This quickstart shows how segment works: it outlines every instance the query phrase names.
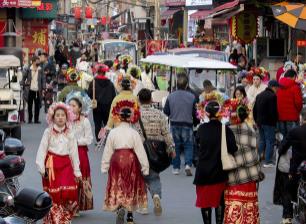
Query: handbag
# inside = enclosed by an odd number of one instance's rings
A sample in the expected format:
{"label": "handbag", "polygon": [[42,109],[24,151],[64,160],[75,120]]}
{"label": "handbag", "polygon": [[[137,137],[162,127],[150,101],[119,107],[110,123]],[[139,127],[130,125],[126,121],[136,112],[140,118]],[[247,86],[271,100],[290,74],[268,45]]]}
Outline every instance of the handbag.
{"label": "handbag", "polygon": [[171,163],[171,159],[168,154],[166,148],[167,150],[167,146],[165,142],[166,141],[152,140],[148,139],[146,134],[142,120],[140,117],[139,122],[140,126],[145,140],[143,144],[148,158],[149,164],[151,169],[156,172],[159,173],[163,171],[169,167]]}
{"label": "handbag", "polygon": [[226,136],[226,132],[225,125],[222,124],[222,128],[221,145],[221,158],[223,170],[232,170],[236,168],[237,168],[237,164],[235,159],[233,155],[229,154],[227,148]]}
{"label": "handbag", "polygon": [[96,109],[97,107],[96,93],[95,88],[95,77],[93,80],[93,94],[92,105],[92,109]]}

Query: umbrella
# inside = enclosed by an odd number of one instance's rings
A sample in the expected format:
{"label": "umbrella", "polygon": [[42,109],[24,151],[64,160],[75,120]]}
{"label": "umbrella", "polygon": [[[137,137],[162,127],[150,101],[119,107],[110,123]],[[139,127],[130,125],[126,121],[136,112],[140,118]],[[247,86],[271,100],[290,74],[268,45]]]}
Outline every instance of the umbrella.
{"label": "umbrella", "polygon": [[271,6],[273,13],[274,17],[279,20],[294,28],[306,31],[306,5],[301,3],[293,3],[284,2]]}

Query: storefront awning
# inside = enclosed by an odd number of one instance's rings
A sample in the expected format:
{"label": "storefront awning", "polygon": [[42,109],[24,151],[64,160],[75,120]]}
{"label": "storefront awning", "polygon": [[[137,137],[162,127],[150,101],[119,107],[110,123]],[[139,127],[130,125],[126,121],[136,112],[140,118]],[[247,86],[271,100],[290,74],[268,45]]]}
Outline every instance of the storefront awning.
{"label": "storefront awning", "polygon": [[[224,4],[219,6],[214,9],[212,13],[208,16],[206,17],[209,18],[217,18],[215,17],[226,19],[232,18],[231,17],[236,15],[241,12],[244,11],[244,4],[239,4],[239,0],[235,0],[235,1]],[[238,5],[240,6],[238,7],[237,7]]]}
{"label": "storefront awning", "polygon": [[163,19],[167,19],[165,18],[171,17],[177,12],[181,10],[182,9],[169,9],[165,11],[161,14],[161,18]]}
{"label": "storefront awning", "polygon": [[205,19],[208,15],[212,13],[212,10],[200,10],[190,15],[190,18],[193,19],[198,20]]}
{"label": "storefront awning", "polygon": [[39,7],[41,4],[41,0],[0,0],[0,8],[28,8]]}

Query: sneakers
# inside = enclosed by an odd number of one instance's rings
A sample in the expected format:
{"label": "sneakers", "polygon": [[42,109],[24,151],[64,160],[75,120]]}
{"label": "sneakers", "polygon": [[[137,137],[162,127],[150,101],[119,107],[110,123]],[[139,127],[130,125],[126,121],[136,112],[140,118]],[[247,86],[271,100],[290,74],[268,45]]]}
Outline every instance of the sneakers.
{"label": "sneakers", "polygon": [[154,209],[154,214],[157,216],[161,216],[162,212],[161,202],[160,199],[159,195],[155,194],[153,197]]}
{"label": "sneakers", "polygon": [[180,169],[177,169],[173,168],[172,173],[175,175],[179,175],[180,171]]}
{"label": "sneakers", "polygon": [[116,223],[117,224],[123,224],[126,222],[124,221],[125,215],[125,210],[123,208],[119,208],[117,212]]}
{"label": "sneakers", "polygon": [[272,163],[268,163],[266,164],[267,163],[263,164],[263,167],[266,168],[272,168],[276,166]]}
{"label": "sneakers", "polygon": [[135,211],[140,214],[145,215],[149,214],[148,209],[146,208],[140,208]]}
{"label": "sneakers", "polygon": [[293,219],[289,218],[284,219],[283,217],[281,224],[292,224],[292,220]]}
{"label": "sneakers", "polygon": [[187,166],[186,164],[185,169],[186,176],[192,176],[192,173],[191,168],[188,164]]}

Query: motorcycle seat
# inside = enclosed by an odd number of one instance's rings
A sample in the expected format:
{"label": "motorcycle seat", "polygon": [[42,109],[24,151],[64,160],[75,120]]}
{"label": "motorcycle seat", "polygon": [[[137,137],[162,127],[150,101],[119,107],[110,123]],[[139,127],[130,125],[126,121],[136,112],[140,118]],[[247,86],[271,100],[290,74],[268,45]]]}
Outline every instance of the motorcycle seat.
{"label": "motorcycle seat", "polygon": [[0,159],[0,171],[1,169],[3,173],[5,177],[6,178],[10,178],[18,176],[22,174],[24,170],[25,166],[25,161],[22,157],[14,155],[9,155],[7,156],[6,156],[2,159]]}

